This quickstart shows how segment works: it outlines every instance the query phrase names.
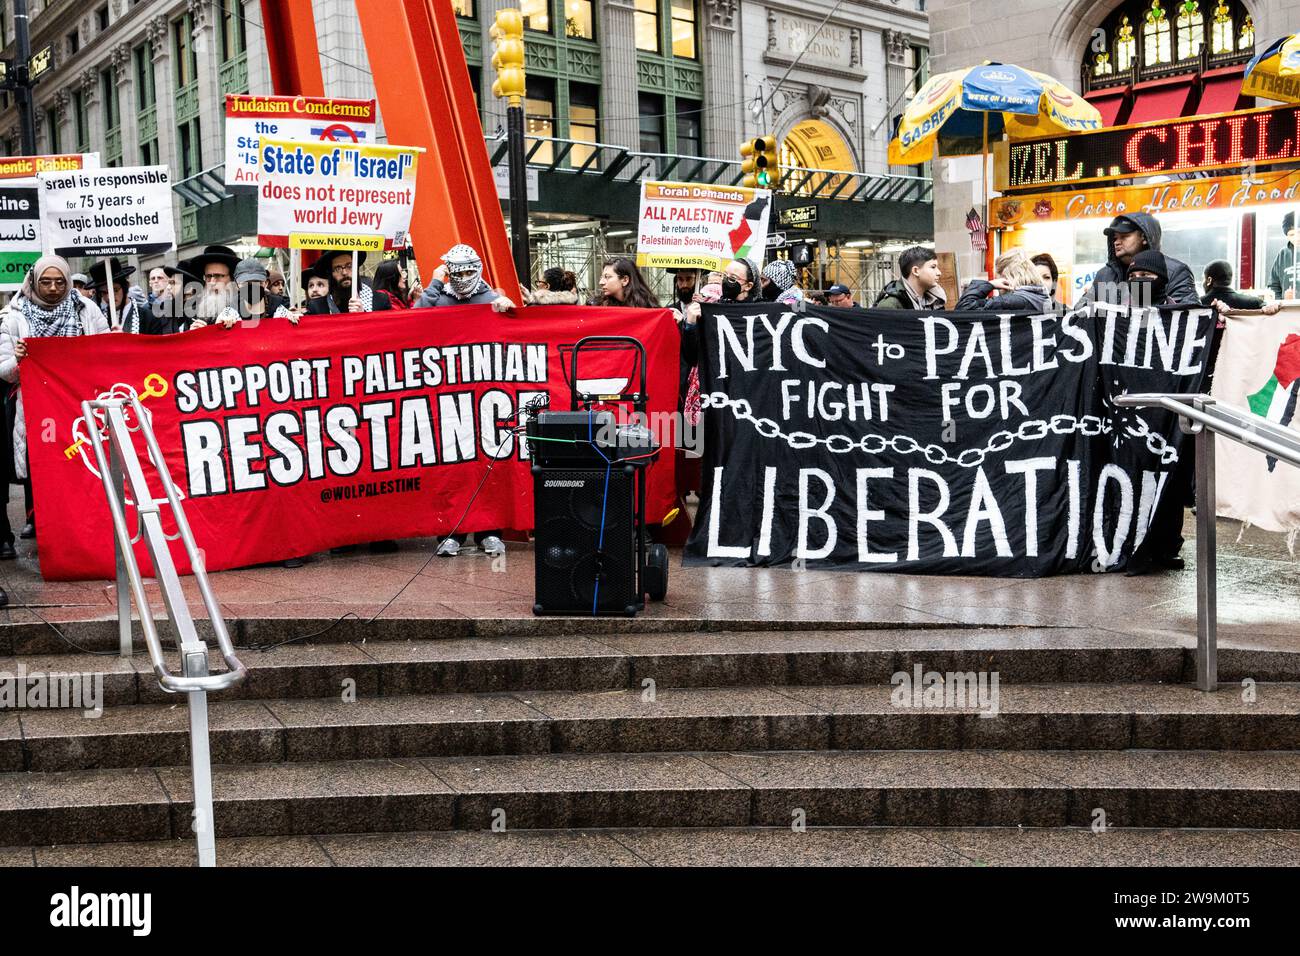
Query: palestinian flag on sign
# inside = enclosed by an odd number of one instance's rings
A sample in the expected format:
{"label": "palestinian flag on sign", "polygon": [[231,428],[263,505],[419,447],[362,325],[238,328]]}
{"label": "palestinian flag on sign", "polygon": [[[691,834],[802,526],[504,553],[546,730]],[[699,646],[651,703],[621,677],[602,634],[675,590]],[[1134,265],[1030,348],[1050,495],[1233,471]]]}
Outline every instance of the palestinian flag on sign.
{"label": "palestinian flag on sign", "polygon": [[[1247,397],[1250,411],[1282,426],[1289,426],[1296,416],[1297,402],[1300,397],[1300,334],[1290,334],[1279,347],[1272,375],[1262,388]],[[1267,456],[1268,471],[1273,471],[1277,463],[1277,458]]]}

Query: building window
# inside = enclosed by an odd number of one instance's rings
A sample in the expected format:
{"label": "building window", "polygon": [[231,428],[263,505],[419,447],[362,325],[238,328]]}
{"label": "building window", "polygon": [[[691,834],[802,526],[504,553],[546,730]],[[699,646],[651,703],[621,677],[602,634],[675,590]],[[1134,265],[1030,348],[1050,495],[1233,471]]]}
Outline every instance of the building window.
{"label": "building window", "polygon": [[[571,83],[569,89],[569,138],[578,142],[595,144],[599,141],[598,124],[599,91],[597,87],[585,84]],[[573,166],[581,166],[587,162],[595,152],[595,147],[575,146],[570,151],[570,161]]]}
{"label": "building window", "polygon": [[80,49],[80,39],[78,30],[74,30],[66,36],[68,48],[70,54],[76,54]]}
{"label": "building window", "polygon": [[640,50],[656,53],[660,52],[658,0],[635,0],[634,25],[635,47]]}
{"label": "building window", "polygon": [[1143,64],[1149,66],[1172,62],[1172,29],[1165,12],[1159,0],[1152,0],[1152,3],[1144,15],[1145,25],[1143,29]]}
{"label": "building window", "polygon": [[1116,36],[1117,65],[1119,70],[1124,71],[1129,70],[1136,56],[1136,43],[1133,28],[1128,17],[1125,15]]}
{"label": "building window", "polygon": [[675,152],[680,155],[691,156],[702,156],[702,103],[678,98],[676,102],[676,145]]}
{"label": "building window", "polygon": [[452,6],[454,13],[458,16],[468,18],[474,18],[475,16],[473,0],[452,0]]}
{"label": "building window", "polygon": [[243,0],[222,0],[222,25],[221,36],[222,54],[221,58],[224,63],[244,53],[247,49],[246,26],[243,7]]}
{"label": "building window", "polygon": [[696,22],[694,0],[671,0],[672,47],[674,56],[693,59],[697,57]]}
{"label": "building window", "polygon": [[1228,4],[1220,0],[1213,13],[1213,19],[1211,27],[1211,54],[1222,54],[1234,52],[1235,46],[1233,18]]}
{"label": "building window", "polygon": [[1203,45],[1205,36],[1204,21],[1198,0],[1185,0],[1179,7],[1177,19],[1177,51],[1179,60],[1186,60],[1198,56]]}
{"label": "building window", "polygon": [[155,76],[152,62],[147,45],[142,45],[135,48],[133,55],[134,59],[135,85],[137,97],[137,106],[140,112],[156,107],[156,95]]}
{"label": "building window", "polygon": [[177,89],[182,89],[197,79],[197,55],[192,42],[192,18],[187,14],[173,23],[173,51]]}
{"label": "building window", "polygon": [[639,111],[640,151],[648,153],[665,153],[664,130],[664,98],[656,94],[640,93],[638,99]]}
{"label": "building window", "polygon": [[547,33],[551,32],[549,6],[550,0],[522,0],[519,7],[523,20],[524,29],[538,32]]}
{"label": "building window", "polygon": [[96,15],[97,28],[99,32],[103,32],[107,30],[109,26],[109,9],[106,4],[97,10]]}
{"label": "building window", "polygon": [[104,126],[106,130],[112,130],[118,128],[120,120],[117,88],[110,70],[104,70],[101,74],[101,97],[103,105]]}
{"label": "building window", "polygon": [[60,154],[62,151],[60,136],[59,124],[56,110],[51,108],[46,110],[45,121],[48,144],[48,152],[51,154]]}
{"label": "building window", "polygon": [[0,0],[0,48],[6,47],[9,41],[8,32],[8,21],[9,17],[8,6],[8,0]]}
{"label": "building window", "polygon": [[593,3],[589,0],[565,0],[565,35],[571,38],[594,40],[594,22]]}
{"label": "building window", "polygon": [[159,165],[159,149],[157,140],[155,139],[141,144],[140,149],[140,164],[146,166]]}
{"label": "building window", "polygon": [[78,89],[73,91],[71,98],[71,103],[74,119],[74,130],[76,149],[81,152],[89,152],[89,126],[85,103],[85,98],[82,91]]}
{"label": "building window", "polygon": [[[529,76],[526,81],[525,100],[525,130],[528,137],[553,138],[555,134],[555,81],[547,78]],[[532,157],[533,162],[548,164],[553,161],[554,152],[552,143],[546,142],[539,145]],[[532,144],[527,144],[526,153],[532,150]]]}
{"label": "building window", "polygon": [[1255,41],[1253,19],[1248,13],[1244,18],[1238,41],[1238,50],[1242,51],[1253,52]]}
{"label": "building window", "polygon": [[200,130],[200,122],[197,117],[182,124],[179,128],[179,149],[182,180],[188,178],[202,171],[202,164]]}

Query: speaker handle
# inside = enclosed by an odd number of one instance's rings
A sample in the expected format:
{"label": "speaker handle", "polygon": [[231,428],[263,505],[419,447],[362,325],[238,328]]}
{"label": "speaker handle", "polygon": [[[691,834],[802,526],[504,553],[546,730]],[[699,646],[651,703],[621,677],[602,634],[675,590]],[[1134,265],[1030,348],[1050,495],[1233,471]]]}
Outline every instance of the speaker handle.
{"label": "speaker handle", "polygon": [[[572,410],[580,410],[580,405],[590,406],[594,401],[607,402],[630,402],[636,411],[645,412],[647,405],[646,380],[647,362],[644,346],[639,340],[630,336],[586,336],[575,344],[571,353],[569,383]],[[636,380],[639,384],[639,391],[625,392],[618,395],[589,396],[584,393],[580,396],[577,388],[578,378],[578,360],[580,351],[585,347],[597,346],[599,350],[610,350],[614,347],[634,347],[637,357],[637,364],[629,381]]]}

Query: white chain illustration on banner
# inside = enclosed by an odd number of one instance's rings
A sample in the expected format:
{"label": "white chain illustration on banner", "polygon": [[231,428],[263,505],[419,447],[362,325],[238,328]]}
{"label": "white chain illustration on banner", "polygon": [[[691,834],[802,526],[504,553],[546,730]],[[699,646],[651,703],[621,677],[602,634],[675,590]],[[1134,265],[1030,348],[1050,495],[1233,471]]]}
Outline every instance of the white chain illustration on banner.
{"label": "white chain illustration on banner", "polygon": [[[755,418],[750,403],[745,399],[732,399],[724,392],[713,392],[700,395],[702,408],[729,408],[737,420],[751,422],[759,436],[770,439],[782,438],[792,450],[803,450],[822,445],[831,453],[844,454],[859,451],[868,454],[881,454],[887,449],[902,455],[921,453],[931,465],[955,464],[967,468],[980,467],[988,454],[1007,451],[1017,440],[1038,441],[1050,434],[1064,436],[1077,432],[1089,437],[1113,433],[1114,427],[1111,421],[1094,415],[1075,416],[1055,415],[1048,420],[1028,420],[1021,423],[1015,432],[1004,430],[996,431],[982,448],[969,448],[954,456],[940,444],[921,445],[908,435],[884,436],[870,433],[858,438],[840,434],[819,437],[808,432],[784,432],[778,423],[769,418]],[[1135,416],[1136,424],[1125,424],[1124,435],[1132,439],[1142,439],[1151,453],[1159,456],[1162,464],[1168,465],[1178,461],[1177,448],[1169,444],[1162,435],[1152,432],[1144,419]]]}

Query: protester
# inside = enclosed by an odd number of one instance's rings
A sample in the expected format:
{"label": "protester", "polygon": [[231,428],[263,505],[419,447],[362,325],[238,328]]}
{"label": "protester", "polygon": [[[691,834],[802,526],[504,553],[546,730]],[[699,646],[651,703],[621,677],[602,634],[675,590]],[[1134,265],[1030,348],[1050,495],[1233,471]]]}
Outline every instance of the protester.
{"label": "protester", "polygon": [[797,269],[788,259],[774,259],[764,268],[760,281],[761,294],[764,301],[774,301],[789,305],[794,305],[803,300],[803,292],[796,287]]}
{"label": "protester", "polygon": [[998,257],[994,264],[995,278],[991,280],[976,279],[969,283],[955,306],[955,311],[1044,312],[1051,311],[1052,301],[1032,260],[1023,250],[1015,249]]}
{"label": "protester", "polygon": [[1203,281],[1204,293],[1201,298],[1201,305],[1216,307],[1221,313],[1231,310],[1259,310],[1267,314],[1276,314],[1282,308],[1279,301],[1266,302],[1261,298],[1240,292],[1233,288],[1234,273],[1231,264],[1223,260],[1215,260],[1205,266]]}
{"label": "protester", "polygon": [[174,330],[174,325],[170,320],[156,316],[149,307],[129,295],[127,279],[135,272],[135,268],[122,263],[114,257],[107,262],[99,261],[88,271],[89,278],[97,293],[101,310],[106,320],[112,320],[108,302],[109,269],[111,273],[117,328],[131,334],[171,334]]}
{"label": "protester", "polygon": [[[1091,291],[1084,297],[1084,302],[1097,301],[1122,304],[1127,294],[1127,271],[1136,254],[1146,250],[1160,253],[1161,229],[1155,217],[1146,213],[1136,212],[1117,215],[1103,232],[1110,245],[1108,262],[1096,273]],[[1171,304],[1198,305],[1193,274],[1185,263],[1161,253],[1164,259],[1166,282],[1166,297]]]}
{"label": "protester", "polygon": [[73,286],[76,293],[89,300],[95,301],[95,297],[94,290],[89,277],[82,273],[74,273],[72,277]]}
{"label": "protester", "polygon": [[170,283],[168,274],[163,266],[155,266],[149,270],[148,275],[149,290],[147,303],[151,308],[169,292]]}
{"label": "protester", "polygon": [[854,300],[850,289],[844,284],[836,283],[829,287],[820,304],[824,304],[840,308],[860,308]]}
{"label": "protester", "polygon": [[1300,288],[1300,265],[1297,261],[1295,213],[1289,212],[1283,216],[1282,231],[1287,240],[1286,245],[1280,250],[1271,267],[1268,287],[1276,299],[1296,299]]}
{"label": "protester", "polygon": [[574,273],[557,267],[545,269],[539,288],[527,293],[525,299],[525,305],[576,305],[580,303],[580,296],[577,290],[577,280]]}
{"label": "protester", "polygon": [[[828,306],[828,299],[826,294],[819,292],[809,292],[806,297],[813,304],[821,306]],[[859,308],[855,304],[853,308]]]}
{"label": "protester", "polygon": [[747,302],[756,299],[759,291],[756,287],[758,272],[753,262],[747,258],[740,258],[730,261],[724,269],[720,284],[722,291],[722,302]]}
{"label": "protester", "polygon": [[435,272],[434,278],[416,302],[416,308],[480,304],[490,304],[495,312],[504,312],[514,309],[515,305],[500,290],[490,287],[483,277],[483,263],[478,253],[467,244],[457,244],[441,257],[442,266]]}
{"label": "protester", "polygon": [[[309,298],[306,309],[309,314],[323,314],[362,313],[387,310],[391,307],[387,297],[375,297],[372,286],[363,278],[353,276],[353,251],[330,251],[323,253],[314,266],[314,274],[329,281],[329,294],[319,298]],[[367,254],[363,252],[356,253],[358,268],[365,262]]]}
{"label": "protester", "polygon": [[686,305],[693,301],[699,284],[699,269],[679,268],[665,270],[674,275],[674,303],[680,309],[685,309]]}
{"label": "protester", "polygon": [[899,259],[899,278],[888,283],[873,304],[873,308],[886,309],[930,310],[943,309],[945,302],[945,295],[940,283],[943,277],[934,251],[921,246],[914,246],[902,252]]}
{"label": "protester", "polygon": [[376,269],[373,280],[374,294],[387,300],[391,309],[410,309],[410,299],[405,272],[396,260],[385,260]]}
{"label": "protester", "polygon": [[1048,294],[1050,300],[1054,303],[1058,301],[1057,297],[1059,289],[1059,269],[1052,256],[1047,253],[1040,253],[1032,256],[1031,260]]}
{"label": "protester", "polygon": [[220,288],[205,292],[190,327],[196,329],[211,324],[218,324],[230,330],[243,322],[257,322],[264,318],[286,318],[296,325],[298,318],[291,310],[287,299],[265,292],[269,273],[263,259],[249,258],[238,263],[234,270],[233,281]]}
{"label": "protester", "polygon": [[[12,446],[14,475],[19,481],[31,482],[27,466],[27,427],[24,415],[20,373],[21,365],[27,354],[27,338],[70,337],[103,333],[109,330],[108,321],[94,304],[72,289],[70,267],[64,258],[46,254],[36,261],[18,293],[12,297],[0,322],[0,378],[18,389],[13,404]],[[0,534],[12,547],[12,533],[6,513],[0,526]],[[35,536],[34,516],[29,506],[27,525],[20,536],[27,538]],[[9,495],[5,484],[5,501]]]}
{"label": "protester", "polygon": [[284,274],[275,266],[268,267],[268,278],[266,284],[266,290],[271,294],[281,298],[287,298],[286,280]]}
{"label": "protester", "polygon": [[329,281],[316,273],[314,269],[308,269],[303,271],[301,278],[302,287],[305,291],[305,297],[301,305],[304,309],[310,300],[327,296],[329,292]]}
{"label": "protester", "polygon": [[590,304],[611,307],[660,308],[660,303],[645,281],[634,261],[626,257],[614,257],[606,260],[603,266],[599,287],[600,295]]}

